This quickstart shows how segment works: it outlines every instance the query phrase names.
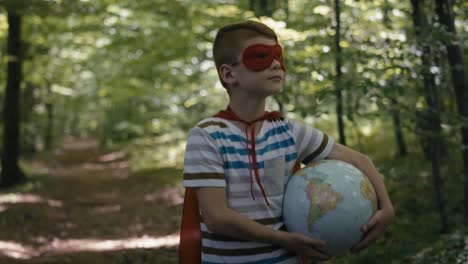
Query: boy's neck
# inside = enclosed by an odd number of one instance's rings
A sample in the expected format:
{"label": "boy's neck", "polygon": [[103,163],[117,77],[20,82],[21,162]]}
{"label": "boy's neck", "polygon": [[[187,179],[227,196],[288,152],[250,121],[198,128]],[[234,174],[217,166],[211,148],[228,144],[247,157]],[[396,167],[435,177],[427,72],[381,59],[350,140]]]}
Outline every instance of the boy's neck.
{"label": "boy's neck", "polygon": [[261,117],[265,112],[265,99],[260,100],[248,99],[247,100],[239,101],[235,100],[231,100],[229,106],[234,112],[238,117],[246,121],[251,121]]}

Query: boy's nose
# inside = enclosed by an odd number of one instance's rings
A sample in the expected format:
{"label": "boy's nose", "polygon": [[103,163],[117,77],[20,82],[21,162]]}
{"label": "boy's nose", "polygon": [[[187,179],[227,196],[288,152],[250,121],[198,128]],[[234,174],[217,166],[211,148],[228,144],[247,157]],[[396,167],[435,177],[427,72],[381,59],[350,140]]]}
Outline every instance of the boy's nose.
{"label": "boy's nose", "polygon": [[281,64],[277,59],[273,59],[272,63],[270,67],[273,69],[279,69],[281,68]]}

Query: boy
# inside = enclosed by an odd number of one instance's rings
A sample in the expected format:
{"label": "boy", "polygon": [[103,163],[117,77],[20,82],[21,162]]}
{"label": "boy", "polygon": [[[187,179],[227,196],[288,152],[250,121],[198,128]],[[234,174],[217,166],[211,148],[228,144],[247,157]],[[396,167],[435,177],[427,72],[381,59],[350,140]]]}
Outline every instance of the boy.
{"label": "boy", "polygon": [[379,200],[379,209],[363,228],[366,237],[352,249],[358,251],[366,247],[381,235],[394,218],[394,210],[383,182],[371,160],[366,156],[337,143],[321,131],[303,125],[294,120],[284,118],[277,112],[265,112],[265,98],[279,92],[282,88],[285,72],[282,57],[282,50],[272,29],[259,22],[249,21],[225,26],[218,31],[213,48],[213,55],[221,83],[227,90],[230,99],[228,108],[211,118],[204,119],[190,131],[186,149],[183,187],[195,189],[201,215],[202,249],[202,263],[300,263],[300,255],[320,260],[330,259],[324,242],[299,234],[286,232],[282,220],[282,204],[284,187],[293,170],[296,162],[307,163],[325,158],[341,160],[352,164],[361,170],[372,182]]}

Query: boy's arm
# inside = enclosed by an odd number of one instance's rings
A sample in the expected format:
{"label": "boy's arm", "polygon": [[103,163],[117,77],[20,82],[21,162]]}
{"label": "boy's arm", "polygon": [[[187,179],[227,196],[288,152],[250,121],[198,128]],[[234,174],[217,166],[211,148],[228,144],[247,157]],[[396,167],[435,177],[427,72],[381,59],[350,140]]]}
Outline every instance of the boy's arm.
{"label": "boy's arm", "polygon": [[325,242],[307,237],[301,234],[278,231],[258,223],[234,211],[227,206],[226,193],[224,188],[207,187],[197,188],[197,195],[200,208],[204,222],[210,231],[217,234],[224,235],[239,239],[279,245],[290,250],[302,255],[322,260],[330,259],[330,256],[326,254]]}
{"label": "boy's arm", "polygon": [[362,228],[365,233],[363,240],[353,247],[353,251],[359,251],[365,248],[375,241],[393,221],[395,216],[393,206],[387,191],[382,177],[379,173],[371,160],[368,156],[337,143],[335,143],[327,159],[331,159],[340,160],[352,164],[363,172],[369,179],[373,185],[377,195],[379,208],[377,212],[372,217]]}

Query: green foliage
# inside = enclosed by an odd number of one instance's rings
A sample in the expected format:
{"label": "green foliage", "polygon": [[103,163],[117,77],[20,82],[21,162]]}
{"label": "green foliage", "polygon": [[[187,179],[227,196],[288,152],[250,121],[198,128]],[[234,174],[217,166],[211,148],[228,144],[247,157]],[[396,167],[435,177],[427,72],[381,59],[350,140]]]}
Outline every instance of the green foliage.
{"label": "green foliage", "polygon": [[465,263],[468,262],[468,252],[466,249],[466,240],[468,237],[465,230],[465,232],[458,230],[452,234],[444,236],[438,241],[430,247],[419,253],[411,259],[411,263],[416,264],[430,263],[439,264]]}
{"label": "green foliage", "polygon": [[[26,124],[24,129],[38,136],[33,145],[44,145],[48,119],[45,109],[48,102],[54,105],[53,136],[58,137],[63,134],[97,134],[103,142],[124,142],[148,135],[158,136],[176,130],[186,131],[203,117],[211,115],[226,105],[227,95],[217,80],[217,75],[212,63],[211,44],[218,26],[231,22],[255,18],[248,1],[143,1],[35,1],[4,1],[0,5],[5,10],[14,6],[24,14],[25,82],[37,87],[30,120],[36,120],[35,125]],[[396,108],[389,103],[390,98],[396,100],[404,124],[412,134],[417,130],[414,106],[421,105],[421,84],[413,79],[420,79],[417,66],[419,59],[414,42],[409,3],[393,1],[355,2],[342,0],[342,13],[343,81],[346,118],[352,127],[361,121],[355,119],[380,120]],[[309,1],[295,0],[286,5],[281,1],[276,1],[272,10],[272,18],[259,18],[277,30],[284,49],[288,73],[283,92],[276,97],[288,112],[302,116],[319,118],[334,111],[334,66],[335,54],[333,42],[334,31],[332,1]],[[428,42],[440,42],[445,38],[442,30],[428,32]],[[454,99],[447,99],[446,106],[453,111]],[[5,40],[6,27],[1,27],[0,39]],[[460,123],[451,119],[450,127]],[[0,20],[6,20],[5,14],[0,13]],[[452,93],[446,92],[445,98],[451,98]],[[445,66],[444,76],[450,74]]]}

